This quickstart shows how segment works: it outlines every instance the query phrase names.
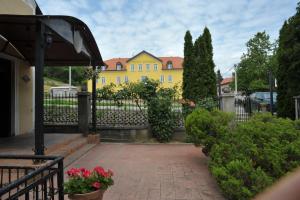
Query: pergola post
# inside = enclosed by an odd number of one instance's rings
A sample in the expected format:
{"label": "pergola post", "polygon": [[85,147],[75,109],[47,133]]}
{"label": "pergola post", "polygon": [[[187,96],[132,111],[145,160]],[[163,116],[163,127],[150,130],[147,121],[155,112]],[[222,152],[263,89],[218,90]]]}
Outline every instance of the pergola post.
{"label": "pergola post", "polygon": [[92,88],[92,130],[93,134],[96,134],[96,80],[97,78],[95,74],[96,74],[96,67],[95,63],[92,64],[93,69]]}
{"label": "pergola post", "polygon": [[37,20],[36,23],[36,31],[35,52],[35,130],[34,128],[35,136],[35,147],[34,151],[35,155],[44,155],[44,137],[43,124],[44,120],[43,117],[44,111],[43,106],[44,90],[44,86],[43,71],[44,65],[45,43],[45,26],[41,22]]}

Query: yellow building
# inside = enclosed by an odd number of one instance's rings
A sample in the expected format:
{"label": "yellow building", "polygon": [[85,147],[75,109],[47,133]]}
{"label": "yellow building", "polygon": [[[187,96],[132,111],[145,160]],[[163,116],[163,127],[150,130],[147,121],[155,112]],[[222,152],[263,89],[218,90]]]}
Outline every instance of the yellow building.
{"label": "yellow building", "polygon": [[[183,69],[182,64],[184,59],[180,57],[157,57],[145,51],[143,51],[130,58],[113,58],[105,61],[106,66],[101,66],[101,72],[97,80],[97,88],[100,88],[106,85],[113,83],[117,85],[124,84],[131,82],[137,82],[147,78],[158,80],[160,81],[163,87],[171,87],[176,84],[181,86],[182,82]],[[88,91],[92,92],[92,81],[88,81]]]}

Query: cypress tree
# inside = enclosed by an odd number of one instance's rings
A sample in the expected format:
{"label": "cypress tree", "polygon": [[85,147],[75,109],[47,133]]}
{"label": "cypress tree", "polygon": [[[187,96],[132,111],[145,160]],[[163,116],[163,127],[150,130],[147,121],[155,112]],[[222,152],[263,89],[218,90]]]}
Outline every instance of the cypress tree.
{"label": "cypress tree", "polygon": [[184,52],[183,71],[183,83],[182,87],[183,91],[182,95],[184,99],[192,99],[191,88],[191,84],[193,80],[191,72],[194,66],[194,60],[193,47],[192,36],[190,33],[190,31],[187,31],[184,38]]}
{"label": "cypress tree", "polygon": [[205,85],[205,78],[207,74],[206,69],[207,58],[206,45],[204,39],[202,35],[200,35],[195,42],[194,47],[194,51],[195,65],[194,65],[192,73],[194,78],[193,79],[191,90],[192,90],[193,98],[194,101],[197,101],[202,98],[206,97],[207,93],[208,93],[208,89]]}
{"label": "cypress tree", "polygon": [[295,118],[295,112],[293,96],[300,95],[300,85],[299,81],[300,73],[300,29],[297,27],[300,27],[300,4],[298,2],[297,13],[287,21],[284,24],[280,32],[279,40],[278,57],[278,71],[277,75],[278,83],[278,95],[277,99],[278,105],[278,116],[283,117],[287,117],[293,119]]}
{"label": "cypress tree", "polygon": [[206,66],[204,66],[204,70],[206,73],[204,85],[208,90],[207,89],[206,97],[214,97],[217,95],[216,84],[216,74],[214,70],[215,69],[215,65],[213,59],[213,49],[211,35],[209,30],[206,26],[204,30],[202,35],[205,45],[206,53],[205,58],[206,62]]}

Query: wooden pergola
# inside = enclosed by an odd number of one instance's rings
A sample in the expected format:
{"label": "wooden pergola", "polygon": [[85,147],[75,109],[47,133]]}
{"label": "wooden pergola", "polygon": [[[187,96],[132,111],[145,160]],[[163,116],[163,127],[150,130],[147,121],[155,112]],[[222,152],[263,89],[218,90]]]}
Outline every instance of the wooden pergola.
{"label": "wooden pergola", "polygon": [[[20,59],[26,61],[31,66],[35,66],[35,149],[35,155],[44,155],[43,106],[44,87],[43,74],[44,66],[92,66],[95,71],[97,66],[103,66],[104,64],[99,49],[93,36],[87,25],[77,18],[66,16],[36,15],[0,15],[0,37],[2,37],[0,44],[0,52]],[[93,131],[96,132],[96,77],[94,77],[92,83],[92,115]]]}

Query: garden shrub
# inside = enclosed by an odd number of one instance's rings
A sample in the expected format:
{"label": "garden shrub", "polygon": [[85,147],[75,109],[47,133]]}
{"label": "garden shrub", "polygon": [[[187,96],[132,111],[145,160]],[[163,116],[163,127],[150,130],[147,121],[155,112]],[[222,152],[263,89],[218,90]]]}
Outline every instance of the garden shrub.
{"label": "garden shrub", "polygon": [[203,146],[203,152],[207,155],[209,154],[210,150],[217,140],[224,133],[228,132],[228,125],[233,119],[233,114],[223,112],[215,109],[211,111],[202,108],[198,108],[189,115],[186,119],[185,124],[186,132],[189,136],[189,140],[193,142],[197,146]]}
{"label": "garden shrub", "polygon": [[148,103],[148,120],[151,127],[152,133],[155,138],[160,142],[169,142],[172,138],[175,126],[175,116],[172,110],[172,100],[169,98],[160,96],[160,97],[155,98],[151,99]]}
{"label": "garden shrub", "polygon": [[214,143],[211,149],[209,166],[212,173],[225,195],[228,199],[237,200],[250,199],[285,174],[300,165],[300,139],[299,122],[275,117],[270,114],[257,114],[248,121],[243,123],[238,124],[235,128],[218,138],[218,141]]}

